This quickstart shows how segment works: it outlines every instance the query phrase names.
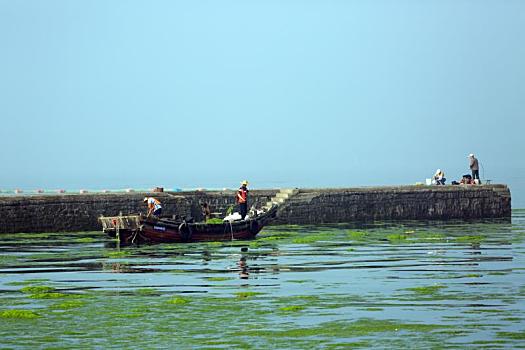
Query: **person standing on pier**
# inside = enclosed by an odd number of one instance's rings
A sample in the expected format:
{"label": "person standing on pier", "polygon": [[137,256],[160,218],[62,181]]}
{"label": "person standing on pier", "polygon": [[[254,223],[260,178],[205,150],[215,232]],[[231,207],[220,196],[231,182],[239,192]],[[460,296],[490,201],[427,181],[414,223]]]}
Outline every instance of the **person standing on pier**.
{"label": "person standing on pier", "polygon": [[238,191],[236,196],[236,200],[239,205],[240,213],[242,220],[246,217],[248,209],[247,201],[248,191],[247,187],[248,185],[248,181],[244,180],[241,184],[241,186]]}
{"label": "person standing on pier", "polygon": [[146,203],[148,208],[147,217],[151,216],[152,214],[155,216],[160,216],[162,212],[162,206],[160,201],[155,198],[151,197],[145,197],[143,201]]}
{"label": "person standing on pier", "polygon": [[479,165],[478,160],[472,153],[470,154],[469,155],[470,163],[470,167],[472,174],[472,179],[474,180],[478,180],[478,183],[482,183],[480,182],[479,173]]}

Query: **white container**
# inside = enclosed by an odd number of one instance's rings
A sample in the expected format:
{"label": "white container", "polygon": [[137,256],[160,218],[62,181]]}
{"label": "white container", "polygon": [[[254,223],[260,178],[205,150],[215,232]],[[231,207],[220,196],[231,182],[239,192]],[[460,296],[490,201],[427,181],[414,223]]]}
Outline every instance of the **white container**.
{"label": "white container", "polygon": [[427,178],[425,181],[426,185],[432,185],[432,179],[431,178]]}

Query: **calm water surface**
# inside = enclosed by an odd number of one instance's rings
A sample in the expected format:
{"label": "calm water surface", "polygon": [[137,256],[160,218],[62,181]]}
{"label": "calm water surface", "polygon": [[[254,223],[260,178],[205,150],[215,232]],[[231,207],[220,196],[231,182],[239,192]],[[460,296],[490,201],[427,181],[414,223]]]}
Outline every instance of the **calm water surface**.
{"label": "calm water surface", "polygon": [[469,223],[461,222],[435,222],[371,223],[363,225],[302,226],[279,226],[266,228],[255,241],[121,247],[98,232],[0,235],[0,348],[125,348],[134,349],[157,348],[267,348],[290,349],[323,348],[327,349],[364,348],[516,348],[525,346],[525,210],[513,211],[512,222],[493,221]]}

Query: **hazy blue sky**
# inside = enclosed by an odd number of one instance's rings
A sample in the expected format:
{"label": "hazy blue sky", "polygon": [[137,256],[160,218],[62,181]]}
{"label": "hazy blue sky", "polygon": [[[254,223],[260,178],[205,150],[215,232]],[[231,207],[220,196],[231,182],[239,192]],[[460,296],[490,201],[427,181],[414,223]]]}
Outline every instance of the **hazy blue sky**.
{"label": "hazy blue sky", "polygon": [[236,187],[241,179],[249,179],[253,188],[288,186],[306,187],[411,184],[431,176],[438,167],[444,169],[450,181],[468,172],[468,153],[476,153],[483,165],[482,176],[511,185],[514,207],[525,207],[525,165],[523,161],[525,116],[525,0],[484,0],[250,1],[86,1],[0,0],[0,165],[0,188],[114,188],[162,186],[169,187]]}

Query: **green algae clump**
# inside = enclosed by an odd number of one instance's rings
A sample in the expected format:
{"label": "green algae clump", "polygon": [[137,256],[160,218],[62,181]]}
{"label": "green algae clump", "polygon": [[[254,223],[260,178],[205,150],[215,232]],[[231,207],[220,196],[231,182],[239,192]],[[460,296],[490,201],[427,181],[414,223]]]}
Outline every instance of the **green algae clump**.
{"label": "green algae clump", "polygon": [[204,278],[208,281],[213,281],[218,282],[230,280],[233,278],[229,277],[206,277]]}
{"label": "green algae clump", "polygon": [[176,305],[182,305],[189,304],[190,302],[190,300],[186,298],[180,297],[175,297],[171,299],[166,303]]}
{"label": "green algae clump", "polygon": [[240,332],[240,335],[253,336],[262,336],[275,338],[279,338],[283,337],[288,338],[320,337],[343,337],[347,338],[352,337],[365,336],[373,333],[394,332],[418,332],[425,333],[437,330],[450,328],[450,326],[444,325],[409,323],[403,323],[392,320],[360,319],[354,322],[349,322],[337,321],[324,323],[317,326],[306,328],[285,329],[281,330],[250,330]]}
{"label": "green algae clump", "polygon": [[251,292],[247,291],[249,292],[239,292],[235,293],[237,299],[247,299],[254,296],[262,294],[263,293],[257,292]]}
{"label": "green algae clump", "polygon": [[289,312],[298,312],[304,310],[305,308],[304,306],[296,305],[291,305],[293,306],[288,306],[279,308],[280,311]]}
{"label": "green algae clump", "polygon": [[41,293],[31,294],[29,297],[33,299],[54,299],[65,298],[70,297],[70,295],[62,293],[55,292],[51,292],[49,293]]}
{"label": "green algae clump", "polygon": [[484,237],[480,236],[460,236],[462,237],[457,237],[455,238],[456,242],[463,243],[479,243],[483,241],[484,239]]}
{"label": "green algae clump", "polygon": [[94,238],[90,237],[85,237],[83,238],[79,238],[75,239],[75,242],[78,243],[92,243],[96,241]]}
{"label": "green algae clump", "polygon": [[130,252],[124,251],[113,251],[108,253],[107,252],[107,257],[110,258],[121,258],[126,257],[130,255]]}
{"label": "green algae clump", "polygon": [[386,237],[390,242],[397,242],[404,241],[406,240],[408,236],[405,234],[391,234]]}
{"label": "green algae clump", "polygon": [[424,295],[432,295],[436,294],[442,289],[447,288],[446,286],[440,285],[434,285],[430,286],[426,286],[418,287],[408,288],[405,290],[411,291],[417,294]]}
{"label": "green algae clump", "polygon": [[328,240],[329,240],[333,237],[331,235],[324,233],[320,233],[322,234],[314,234],[302,237],[299,237],[292,240],[292,243],[299,244],[306,244],[315,243],[319,241]]}
{"label": "green algae clump", "polygon": [[31,310],[16,309],[12,309],[10,310],[5,310],[0,312],[0,318],[21,319],[33,319],[38,318],[41,316],[40,315]]}
{"label": "green algae clump", "polygon": [[518,332],[497,332],[498,337],[503,338],[519,340],[525,340],[525,330]]}
{"label": "green algae clump", "polygon": [[224,224],[224,220],[219,218],[211,218],[207,220],[206,219],[206,224]]}
{"label": "green algae clump", "polygon": [[28,287],[23,287],[20,291],[26,294],[35,294],[50,293],[56,290],[55,289],[55,288],[48,286],[26,286]]}
{"label": "green algae clump", "polygon": [[159,293],[156,289],[152,288],[139,288],[134,291],[134,294],[138,295],[147,296],[158,295]]}
{"label": "green algae clump", "polygon": [[349,231],[347,234],[348,238],[352,240],[362,240],[366,238],[366,232],[356,231]]}
{"label": "green algae clump", "polygon": [[85,302],[77,300],[71,300],[73,301],[68,301],[53,305],[52,308],[55,309],[67,310],[68,309],[78,308],[84,306],[85,304]]}

